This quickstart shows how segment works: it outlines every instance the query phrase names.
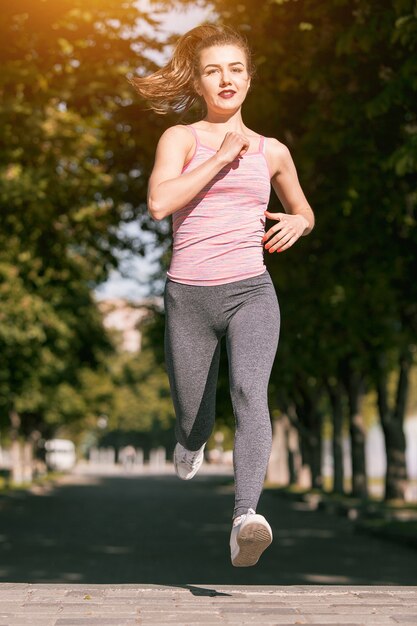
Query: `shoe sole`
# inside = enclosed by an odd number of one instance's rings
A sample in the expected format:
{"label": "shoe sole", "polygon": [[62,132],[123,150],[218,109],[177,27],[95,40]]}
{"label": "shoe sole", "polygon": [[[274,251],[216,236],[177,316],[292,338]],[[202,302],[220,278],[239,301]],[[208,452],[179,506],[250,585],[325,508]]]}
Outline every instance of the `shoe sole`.
{"label": "shoe sole", "polygon": [[237,543],[239,547],[239,551],[236,557],[232,560],[232,564],[237,567],[243,567],[255,565],[264,551],[272,542],[272,537],[270,532],[264,524],[257,522],[253,522],[251,523],[247,523],[240,531],[237,539]]}

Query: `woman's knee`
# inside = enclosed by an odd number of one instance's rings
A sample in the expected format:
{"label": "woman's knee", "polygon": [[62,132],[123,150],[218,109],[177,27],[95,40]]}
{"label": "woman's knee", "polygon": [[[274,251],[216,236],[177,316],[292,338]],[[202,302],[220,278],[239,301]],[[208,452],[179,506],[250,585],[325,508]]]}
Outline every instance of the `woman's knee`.
{"label": "woman's knee", "polygon": [[267,399],[268,388],[268,384],[263,384],[258,380],[252,380],[248,378],[248,380],[232,381],[230,389],[232,404],[245,407],[256,407],[263,408],[267,407],[268,397]]}

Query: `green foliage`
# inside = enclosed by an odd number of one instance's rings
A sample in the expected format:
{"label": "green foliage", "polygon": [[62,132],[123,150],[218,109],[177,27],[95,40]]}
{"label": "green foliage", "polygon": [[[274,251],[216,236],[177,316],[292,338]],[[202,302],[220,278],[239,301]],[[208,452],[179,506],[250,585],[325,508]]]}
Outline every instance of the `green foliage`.
{"label": "green foliage", "polygon": [[[256,3],[252,0],[242,0],[238,9],[228,0],[213,0],[212,5],[221,22],[230,24],[246,34],[253,49],[257,73],[244,107],[244,119],[248,126],[284,142],[291,150],[303,187],[316,215],[316,227],[311,235],[283,254],[266,255],[265,261],[276,285],[282,316],[281,337],[271,382],[271,392],[275,403],[284,409],[292,402],[301,407],[307,397],[316,402],[324,393],[325,380],[346,378],[346,372],[357,372],[367,379],[367,388],[372,389],[379,370],[396,371],[403,346],[415,345],[417,317],[416,268],[416,164],[417,18],[414,1],[391,0],[382,4],[376,0],[333,0],[325,3],[315,0]],[[283,210],[273,194],[270,209]]]}
{"label": "green foliage", "polygon": [[[416,40],[411,36],[399,37],[398,28],[415,26],[416,16],[407,14],[412,4],[394,2],[381,4],[373,1],[319,3],[312,0],[308,2],[268,6],[257,16],[252,2],[246,3],[256,50],[267,60],[260,67],[261,88],[275,104],[276,114],[266,116],[272,134],[289,143],[307,196],[316,212],[317,226],[311,236],[285,255],[268,260],[281,298],[284,328],[279,361],[286,366],[277,368],[277,376],[293,367],[304,377],[330,375],[346,359],[363,372],[370,373],[375,369],[381,353],[391,355],[386,367],[393,368],[399,346],[415,341],[415,289],[410,283],[416,268],[411,250],[415,245],[415,151],[412,143],[416,126],[415,104],[417,83],[409,78],[416,69],[416,55],[410,56],[410,49],[415,50]],[[312,29],[299,31],[294,27],[303,22],[311,23]],[[273,41],[272,29],[278,30]]]}
{"label": "green foliage", "polygon": [[[113,355],[90,291],[118,264],[122,250],[146,251],[142,240],[129,241],[120,235],[119,225],[132,221],[155,234],[162,256],[161,276],[169,263],[171,236],[169,223],[151,221],[145,206],[147,178],[151,170],[157,137],[179,116],[161,117],[149,112],[125,79],[129,73],[150,71],[156,66],[147,56],[150,50],[161,50],[163,45],[144,35],[140,26],[146,22],[157,30],[157,21],[139,12],[133,1],[93,0],[87,5],[81,0],[22,0],[4,5],[0,19],[0,146],[0,300],[0,415],[4,425],[12,408],[19,412],[30,427],[52,427],[64,422],[94,426],[98,414],[109,414],[111,428],[149,430],[171,428],[173,415],[163,358],[161,317],[148,332],[141,356]],[[417,329],[416,256],[416,158],[417,22],[414,3],[408,0],[362,0],[238,2],[212,0],[220,20],[233,25],[249,36],[258,70],[245,106],[245,122],[261,133],[281,139],[292,152],[304,190],[316,214],[316,230],[283,255],[265,255],[276,286],[282,314],[282,331],[270,389],[275,406],[284,407],[291,401],[306,406],[313,397],[323,413],[323,383],[353,370],[363,372],[371,389],[377,368],[394,371],[401,348],[414,343]],[[224,354],[220,379],[219,414],[222,421],[232,423]],[[190,4],[186,1],[152,3],[156,7]],[[274,196],[270,208],[282,210]]]}
{"label": "green foliage", "polygon": [[[121,223],[137,219],[144,211],[145,179],[137,174],[145,169],[146,151],[140,153],[126,118],[126,109],[132,105],[133,94],[125,75],[136,68],[151,69],[154,65],[144,53],[161,48],[142,34],[141,24],[155,22],[138,10],[133,1],[94,0],[88,6],[80,0],[44,1],[19,0],[2,6],[0,20],[0,145],[0,293],[2,303],[0,317],[0,424],[7,426],[11,410],[20,414],[23,432],[29,433],[35,428],[45,432],[65,421],[78,420],[91,410],[85,382],[111,348],[90,291],[119,263],[119,251],[129,249],[143,251],[142,244],[122,237],[118,228]],[[136,125],[141,141],[146,144],[153,131],[142,116]]]}
{"label": "green foliage", "polygon": [[[95,429],[97,425],[97,419],[104,414],[108,419],[106,431],[131,432],[135,431],[145,433],[156,429],[165,430],[171,428],[174,416],[168,381],[164,363],[159,361],[152,340],[160,334],[160,317],[156,314],[141,326],[141,348],[139,352],[131,352],[120,350],[109,353],[101,352],[97,365],[94,370],[88,367],[79,369],[79,406],[83,411],[78,411],[70,388],[57,389],[56,393],[64,402],[60,415],[65,415],[65,402],[68,409],[77,419],[73,425],[73,434],[78,434],[86,428]],[[52,417],[52,410],[47,413]]]}
{"label": "green foliage", "polygon": [[132,356],[127,353],[121,355],[112,362],[112,376],[117,386],[113,399],[113,409],[110,424],[122,430],[129,430],[150,431],[157,423],[161,429],[169,428],[173,420],[173,409],[166,370],[163,365],[156,363],[153,347],[145,330],[142,339],[142,349],[138,355]]}

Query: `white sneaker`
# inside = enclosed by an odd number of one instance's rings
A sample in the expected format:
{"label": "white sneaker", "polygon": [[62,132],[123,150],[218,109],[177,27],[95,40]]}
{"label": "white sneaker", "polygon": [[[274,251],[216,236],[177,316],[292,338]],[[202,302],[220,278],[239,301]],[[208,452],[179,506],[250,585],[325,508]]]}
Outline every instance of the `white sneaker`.
{"label": "white sneaker", "polygon": [[273,537],[271,528],[264,516],[257,514],[253,509],[249,508],[247,513],[239,516],[234,520],[230,538],[231,560],[233,565],[237,567],[251,566],[256,564],[264,550],[271,544]]}
{"label": "white sneaker", "polygon": [[197,451],[190,451],[185,448],[178,442],[174,450],[173,459],[176,473],[181,479],[188,480],[194,477],[203,462],[204,456],[204,450],[206,443]]}

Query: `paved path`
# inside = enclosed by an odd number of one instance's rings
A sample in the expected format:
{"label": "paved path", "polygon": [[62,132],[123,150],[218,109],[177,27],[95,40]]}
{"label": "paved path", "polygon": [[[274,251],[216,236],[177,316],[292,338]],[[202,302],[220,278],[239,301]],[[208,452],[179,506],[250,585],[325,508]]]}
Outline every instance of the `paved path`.
{"label": "paved path", "polygon": [[191,481],[180,481],[174,474],[113,476],[75,475],[64,477],[56,486],[31,492],[18,492],[0,497],[0,626],[94,626],[122,626],[133,624],[176,624],[180,625],[242,623],[265,624],[347,624],[354,625],[417,624],[417,550],[357,533],[351,520],[308,509],[305,503],[293,502],[265,490],[257,509],[271,522],[275,540],[254,568],[233,568],[230,563],[229,542],[231,516],[233,508],[233,486],[230,475],[214,475],[202,472]]}
{"label": "paved path", "polygon": [[356,534],[354,524],[348,519],[309,509],[306,503],[290,501],[268,491],[262,494],[258,509],[271,523],[275,539],[254,568],[234,568],[230,562],[229,542],[233,507],[233,487],[231,476],[200,474],[190,481],[181,481],[174,475],[93,476],[77,475],[65,477],[57,487],[39,494],[16,492],[0,499],[0,582],[138,584],[186,584],[191,583],[267,585],[333,584],[340,585],[417,585],[417,550],[365,535]]}
{"label": "paved path", "polygon": [[307,624],[334,626],[339,623],[348,626],[393,626],[397,624],[417,625],[417,588],[404,587],[326,586],[244,586],[222,585],[49,585],[14,584],[0,584],[0,626],[129,626],[140,625],[165,626],[172,624],[179,626],[196,626],[253,624],[265,626]]}

